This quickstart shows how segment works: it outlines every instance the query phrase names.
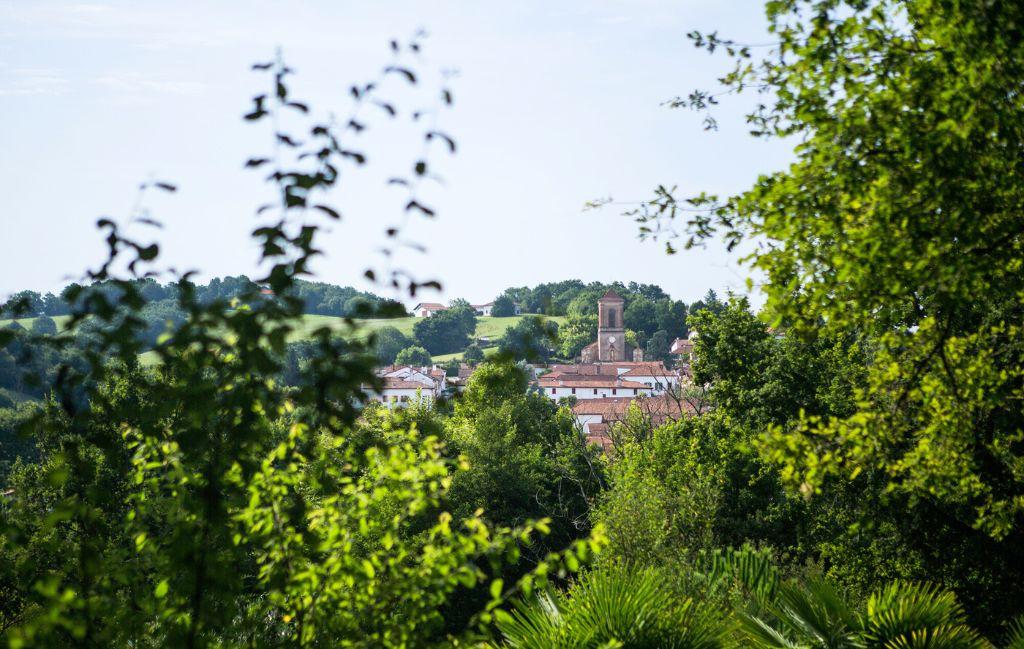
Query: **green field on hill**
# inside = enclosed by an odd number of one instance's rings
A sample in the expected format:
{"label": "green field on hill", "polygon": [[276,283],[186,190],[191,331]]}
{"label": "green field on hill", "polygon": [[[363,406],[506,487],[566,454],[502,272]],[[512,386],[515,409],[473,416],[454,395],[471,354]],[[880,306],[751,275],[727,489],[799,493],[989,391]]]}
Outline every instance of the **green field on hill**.
{"label": "green field on hill", "polygon": [[[31,325],[36,318],[20,318],[15,320],[7,319],[0,319],[0,327],[4,327],[13,322],[16,322],[27,330],[31,329]],[[57,316],[50,316],[55,322],[59,329],[63,329],[71,316],[65,315],[59,315]]]}
{"label": "green field on hill", "polygon": [[[464,352],[458,352],[449,354],[434,356],[432,360],[436,363],[443,363],[454,360],[461,360]],[[483,350],[485,357],[490,357],[498,353],[498,346],[491,346],[493,347],[484,348]]]}
{"label": "green field on hill", "polygon": [[[355,320],[357,328],[353,336],[362,340],[374,331],[387,326],[394,327],[409,337],[413,337],[413,326],[421,319],[413,316],[404,318]],[[319,315],[305,315],[296,329],[289,337],[290,342],[309,338],[316,329],[326,326],[343,333],[347,329],[343,318]],[[527,315],[506,317],[478,317],[477,327],[474,334],[475,338],[487,338],[494,343],[504,334],[505,330],[515,325]],[[564,317],[551,317],[550,319],[560,324],[564,321]]]}
{"label": "green field on hill", "polygon": [[[350,331],[342,317],[308,314],[303,316],[296,328],[288,337],[289,342],[301,341],[312,337],[314,331],[324,327],[343,333]],[[364,339],[374,331],[387,326],[395,327],[405,335],[412,337],[414,324],[421,318],[413,317],[355,320],[356,328],[352,332],[353,338]],[[495,344],[505,331],[529,315],[507,317],[478,317],[475,339],[486,338]],[[434,357],[434,362],[442,362],[461,358],[461,352]],[[156,354],[148,352],[141,355],[140,359],[145,366],[156,362]],[[70,316],[53,316],[59,328],[63,327]],[[23,327],[30,329],[34,317],[16,320]],[[561,324],[565,317],[549,317],[549,319]],[[489,355],[497,352],[496,348],[489,348],[484,351]],[[0,320],[0,327],[6,326],[12,320]]]}

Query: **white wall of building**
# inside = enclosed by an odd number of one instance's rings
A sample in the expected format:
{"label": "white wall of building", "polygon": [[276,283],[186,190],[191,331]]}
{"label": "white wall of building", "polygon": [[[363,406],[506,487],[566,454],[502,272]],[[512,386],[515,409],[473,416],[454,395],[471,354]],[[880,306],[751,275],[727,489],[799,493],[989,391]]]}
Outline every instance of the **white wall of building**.
{"label": "white wall of building", "polygon": [[671,389],[676,388],[679,384],[679,380],[677,376],[673,374],[655,375],[637,375],[633,374],[626,378],[630,381],[644,384],[650,388],[653,394],[661,394]]}
{"label": "white wall of building", "polygon": [[579,400],[612,397],[634,397],[642,395],[650,396],[654,393],[650,387],[636,388],[631,387],[625,388],[617,388],[605,387],[591,388],[564,386],[542,388],[548,398],[556,401],[561,398],[573,396]]}
{"label": "white wall of building", "polygon": [[405,408],[415,404],[430,405],[433,403],[434,397],[430,390],[405,388],[386,388],[380,393],[374,393],[369,396],[369,400],[383,403],[388,409]]}
{"label": "white wall of building", "polygon": [[581,427],[585,433],[589,433],[590,431],[589,427],[591,423],[598,424],[603,423],[603,417],[598,414],[578,414],[576,417],[577,422]]}

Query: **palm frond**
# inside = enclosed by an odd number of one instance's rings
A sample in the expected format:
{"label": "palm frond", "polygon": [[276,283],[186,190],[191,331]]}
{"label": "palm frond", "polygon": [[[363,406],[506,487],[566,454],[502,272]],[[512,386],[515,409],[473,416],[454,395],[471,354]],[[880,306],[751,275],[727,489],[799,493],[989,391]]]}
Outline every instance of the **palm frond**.
{"label": "palm frond", "polygon": [[779,587],[778,601],[767,609],[767,616],[746,616],[742,629],[750,641],[760,647],[798,647],[838,649],[843,648],[857,648],[862,646],[859,640],[860,620],[838,592],[824,581],[810,581],[804,586],[794,583],[786,583]]}
{"label": "palm frond", "polygon": [[737,581],[762,604],[773,602],[778,592],[779,580],[778,570],[769,551],[755,549],[748,545],[738,548],[716,549],[712,552],[703,552],[700,562],[709,584],[716,585],[724,582]]}
{"label": "palm frond", "polygon": [[556,599],[546,592],[537,592],[533,597],[517,602],[510,612],[500,611],[496,612],[496,625],[503,637],[505,646],[521,649],[567,649],[587,646],[583,644],[572,644],[565,626],[565,622]]}
{"label": "palm frond", "polygon": [[977,648],[989,646],[976,631],[967,626],[965,615],[952,592],[930,584],[895,582],[883,588],[870,596],[867,602],[863,625],[865,634],[870,646],[912,649],[923,648]]}
{"label": "palm frond", "polygon": [[497,627],[503,637],[503,646],[519,649],[605,649],[609,647],[628,649],[722,649],[730,630],[725,615],[689,600],[679,603],[674,600],[657,572],[650,570],[635,570],[625,566],[611,566],[582,575],[565,594],[554,596],[543,594],[517,604],[511,612],[497,614]]}
{"label": "palm frond", "polygon": [[1024,649],[1024,616],[1020,616],[1010,622],[1007,637],[1004,645],[1004,649]]}

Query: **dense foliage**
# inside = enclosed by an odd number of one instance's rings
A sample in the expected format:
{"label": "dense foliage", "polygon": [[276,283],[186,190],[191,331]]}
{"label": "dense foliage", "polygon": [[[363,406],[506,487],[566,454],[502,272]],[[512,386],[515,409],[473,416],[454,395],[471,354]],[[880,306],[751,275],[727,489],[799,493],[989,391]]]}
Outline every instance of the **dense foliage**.
{"label": "dense foliage", "polygon": [[[405,315],[405,309],[398,302],[352,288],[298,279],[290,290],[303,301],[303,313],[350,317],[376,312],[390,318]],[[59,296],[52,293],[43,294],[27,290],[16,293],[0,306],[0,317],[17,313],[25,318],[39,315],[71,315],[73,308],[72,295],[81,290],[81,285],[71,284]],[[243,297],[269,300],[271,292],[254,293],[255,283],[244,275],[212,279],[208,284],[196,284],[192,289],[198,302],[206,304],[219,300],[230,301]],[[136,280],[138,290],[150,305],[172,310],[177,305],[178,287],[173,283],[161,283],[152,277]],[[112,297],[119,293],[115,284],[89,286],[93,290],[109,290]]]}
{"label": "dense foliage", "polygon": [[[754,63],[749,46],[694,32],[697,45],[734,55],[738,66],[721,80],[732,93],[756,86],[768,96],[748,118],[760,137],[796,136],[796,163],[734,196],[678,199],[664,187],[635,213],[647,235],[664,235],[685,215],[687,246],[722,233],[730,244],[757,241],[747,260],[767,277],[765,309],[712,293],[688,306],[650,285],[611,285],[625,300],[626,338],[660,359],[673,338],[697,332],[684,386],[668,395],[688,416],[660,423],[637,400],[610,430],[607,453],[588,443],[571,411],[532,388],[525,360],[574,355],[596,335],[595,303],[609,286],[575,280],[506,290],[500,309],[567,317],[561,328],[537,316],[518,321],[453,400],[395,410],[366,403],[376,364],[468,349],[478,321],[466,301],[416,323],[412,340],[393,327],[364,338],[323,327],[302,342],[286,344],[321,285],[305,282],[320,220],[339,217],[321,198],[367,159],[348,144],[370,119],[310,124],[301,136],[274,131],[283,153],[247,162],[268,169],[281,200],[260,211],[275,215],[254,232],[267,275],[212,300],[184,277],[173,283],[173,298],[159,296],[156,244],[126,238],[115,222],[102,220],[111,257],[61,296],[68,318],[0,328],[0,480],[0,631],[10,646],[250,646],[763,647],[1023,647],[1024,643],[1024,369],[1020,136],[1023,130],[1024,10],[1018,3],[932,0],[784,0],[767,2],[772,54]],[[404,57],[420,47],[393,42],[394,60],[374,82],[352,87],[355,102],[394,120],[382,79],[415,86],[420,78]],[[310,108],[289,96],[283,62],[256,65],[272,77],[271,91],[254,98],[250,121],[307,116]],[[420,158],[398,185],[407,214],[434,215],[415,192],[432,161]],[[28,294],[10,306],[46,314],[58,298]],[[425,283],[394,270],[381,279],[414,295]],[[699,91],[675,103],[709,110],[717,96]],[[450,135],[429,129],[423,141],[455,151]],[[138,356],[150,348],[161,362],[146,369]],[[351,296],[344,306],[364,313],[364,296]],[[452,102],[444,87],[437,107]]]}
{"label": "dense foliage", "polygon": [[[317,200],[365,161],[365,155],[341,144],[368,127],[315,122],[307,126],[308,144],[279,131],[274,137],[287,148],[273,159],[253,157],[248,167],[269,166],[281,202],[266,207],[279,219],[254,231],[267,274],[230,299],[202,300],[186,278],[176,283],[175,307],[185,316],[162,335],[153,369],[140,368],[137,356],[147,348],[145,311],[149,306],[140,277],[157,271],[158,244],[125,238],[116,222],[101,220],[111,255],[67,296],[72,309],[63,333],[26,338],[26,331],[2,330],[0,344],[58,350],[77,344],[82,365],[53,361],[55,376],[42,407],[31,409],[13,425],[31,434],[39,462],[16,463],[6,477],[0,516],[0,629],[10,646],[426,646],[466,636],[507,596],[577,566],[593,549],[585,538],[572,552],[542,553],[534,538],[549,528],[545,520],[522,520],[513,528],[488,522],[475,510],[455,518],[443,504],[463,463],[448,455],[440,437],[408,420],[361,409],[366,387],[375,383],[373,349],[357,336],[336,336],[325,326],[297,347],[284,344],[308,307],[296,285],[314,255],[319,219],[337,219],[337,211]],[[310,109],[288,95],[288,67],[278,61],[254,66],[270,75],[270,93],[256,96],[247,120],[298,118]],[[380,74],[414,84],[416,75],[400,64],[402,53],[420,50],[417,41],[394,46],[397,60]],[[444,616],[444,611],[477,586],[484,587],[485,601],[461,615]],[[517,571],[517,581],[494,579],[506,565],[516,565],[524,550],[531,551],[530,569]],[[358,104],[383,101],[377,82],[352,88]],[[387,280],[414,293],[420,284],[397,272]],[[427,140],[452,141],[437,130],[423,133]],[[410,211],[429,211],[410,194]],[[165,182],[149,188],[173,191]],[[279,381],[290,374],[292,388]]]}
{"label": "dense foliage", "polygon": [[498,352],[504,356],[519,360],[541,363],[545,363],[551,358],[553,349],[558,342],[559,328],[557,323],[535,316],[524,318],[513,326],[507,329],[498,344]]}
{"label": "dense foliage", "polygon": [[[943,505],[958,520],[1000,539],[1022,536],[1022,414],[1024,337],[1020,325],[1024,307],[1021,170],[1017,146],[1024,131],[1024,107],[1017,87],[1024,64],[1024,7],[1015,2],[948,2],[944,0],[788,2],[767,3],[773,55],[754,61],[750,48],[709,35],[692,34],[699,46],[725,50],[737,58],[735,70],[721,79],[730,93],[756,86],[771,96],[748,116],[757,136],[799,138],[794,165],[762,178],[747,191],[730,197],[698,196],[689,200],[690,212],[666,189],[638,214],[647,223],[687,216],[688,245],[720,232],[731,244],[756,239],[767,243],[747,257],[753,268],[765,274],[768,317],[799,335],[819,327],[871,340],[872,362],[854,414],[826,419],[808,418],[794,435],[765,437],[764,443],[794,485],[820,494],[832,476],[855,478],[866,470],[883,469],[891,491]],[[697,91],[681,103],[707,109],[711,95]]]}
{"label": "dense foliage", "polygon": [[476,330],[477,318],[474,311],[466,304],[438,312],[429,317],[423,318],[414,324],[414,335],[417,342],[432,354],[440,355],[462,351],[469,345]]}

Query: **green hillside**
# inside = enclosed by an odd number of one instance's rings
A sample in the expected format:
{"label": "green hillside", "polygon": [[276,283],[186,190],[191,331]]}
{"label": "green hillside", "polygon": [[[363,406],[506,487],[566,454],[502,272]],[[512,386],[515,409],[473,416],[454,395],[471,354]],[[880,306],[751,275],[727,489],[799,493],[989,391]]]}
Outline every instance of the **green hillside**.
{"label": "green hillside", "polygon": [[[31,329],[32,322],[37,318],[21,318],[16,320],[6,319],[0,319],[0,327],[4,327],[12,322],[16,322],[26,329]],[[59,329],[63,329],[71,316],[65,315],[59,315],[57,316],[50,316],[54,321]]]}
{"label": "green hillside", "polygon": [[[461,360],[464,352],[458,352],[449,354],[434,356],[432,360],[436,363],[444,363],[453,360]],[[498,353],[498,346],[493,346],[483,349],[485,357],[490,357]]]}
{"label": "green hillside", "polygon": [[[291,343],[310,338],[314,331],[326,326],[340,333],[349,331],[343,317],[308,314],[303,316],[298,325],[288,338]],[[353,333],[354,338],[364,339],[374,331],[383,327],[393,326],[409,337],[413,337],[413,327],[420,318],[412,317],[404,318],[355,320],[357,327]],[[506,317],[479,317],[475,334],[476,338],[486,338],[495,343],[506,331],[528,315]],[[434,361],[441,362],[461,358],[461,352],[434,357]],[[141,356],[141,360],[144,365],[156,363],[156,354],[148,352]],[[53,316],[59,328],[63,327],[69,316]],[[31,326],[33,318],[27,318],[16,321],[28,330]],[[564,321],[565,317],[547,317],[560,324]],[[0,320],[0,327],[7,325],[12,320]],[[484,353],[494,353],[497,349],[487,348]]]}

